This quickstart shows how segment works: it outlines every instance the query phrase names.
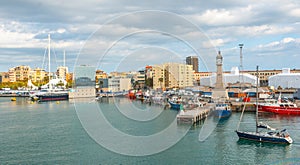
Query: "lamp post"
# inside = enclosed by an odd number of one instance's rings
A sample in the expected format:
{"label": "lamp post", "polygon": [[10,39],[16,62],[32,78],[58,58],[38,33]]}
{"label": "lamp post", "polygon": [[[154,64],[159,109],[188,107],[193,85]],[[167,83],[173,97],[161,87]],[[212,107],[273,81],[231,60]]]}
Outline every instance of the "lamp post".
{"label": "lamp post", "polygon": [[240,71],[244,70],[243,69],[243,63],[242,60],[243,62],[242,52],[243,44],[239,44],[240,52]]}
{"label": "lamp post", "polygon": [[[242,88],[243,83],[244,85],[244,76],[242,75],[243,67],[243,62],[242,49],[244,45],[243,44],[239,44],[240,52],[240,71],[239,72],[240,78],[241,90]],[[241,83],[241,79],[242,77],[242,81]]]}

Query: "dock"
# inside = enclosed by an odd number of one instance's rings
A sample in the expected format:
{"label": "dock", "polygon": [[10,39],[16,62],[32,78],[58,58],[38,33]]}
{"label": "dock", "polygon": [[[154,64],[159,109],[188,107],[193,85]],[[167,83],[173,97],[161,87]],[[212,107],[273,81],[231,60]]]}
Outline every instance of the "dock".
{"label": "dock", "polygon": [[194,109],[190,110],[186,110],[186,111],[181,110],[177,116],[177,123],[179,124],[183,123],[184,124],[193,124],[205,119],[208,115],[211,110],[212,110],[212,106],[208,105],[203,107],[198,107]]}
{"label": "dock", "polygon": [[231,108],[233,112],[242,112],[243,107],[245,106],[245,111],[248,112],[255,112],[256,108],[254,104],[256,102],[232,102],[231,104]]}

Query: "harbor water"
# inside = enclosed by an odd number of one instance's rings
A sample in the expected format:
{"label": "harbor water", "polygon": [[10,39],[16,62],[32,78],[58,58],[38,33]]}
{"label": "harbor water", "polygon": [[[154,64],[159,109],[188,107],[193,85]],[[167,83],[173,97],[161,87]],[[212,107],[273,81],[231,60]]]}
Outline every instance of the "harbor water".
{"label": "harbor water", "polygon": [[[253,142],[245,140],[239,140],[235,132],[240,117],[240,113],[234,113],[226,120],[218,121],[215,127],[204,141],[199,141],[199,134],[204,125],[203,121],[193,126],[187,125],[177,126],[184,130],[188,128],[183,137],[178,140],[175,144],[165,149],[153,154],[146,154],[147,149],[152,147],[145,144],[139,144],[146,147],[139,147],[135,144],[129,145],[125,148],[120,148],[121,152],[116,152],[118,149],[113,150],[106,146],[102,145],[93,136],[93,132],[89,132],[83,123],[83,117],[78,114],[88,114],[92,109],[88,106],[96,104],[108,121],[113,127],[121,132],[135,136],[150,136],[167,128],[176,118],[177,111],[166,109],[162,106],[145,104],[137,101],[131,101],[126,98],[103,98],[99,101],[90,100],[86,100],[75,102],[71,100],[69,101],[37,103],[28,101],[27,98],[19,98],[15,101],[11,101],[10,98],[0,98],[0,164],[296,164],[300,163],[300,116],[281,116],[273,114],[260,114],[259,118],[270,125],[274,127],[287,129],[294,141],[292,145],[284,145]],[[245,130],[254,131],[255,127],[255,115],[252,111],[244,114],[243,121],[240,126],[240,130]],[[151,120],[144,120],[140,115],[137,120],[129,117],[135,114],[130,114],[133,107],[137,108],[147,114],[146,118]],[[113,146],[124,146],[128,142],[125,137]],[[123,154],[127,151],[137,151],[137,153],[145,153],[145,155],[136,156],[128,154]],[[104,129],[103,125],[98,125],[103,131],[99,133],[103,135],[109,131]],[[174,137],[165,136],[163,141],[174,140]],[[96,121],[90,120],[90,124]],[[119,111],[120,108],[125,111]],[[146,113],[149,111],[154,113]]]}

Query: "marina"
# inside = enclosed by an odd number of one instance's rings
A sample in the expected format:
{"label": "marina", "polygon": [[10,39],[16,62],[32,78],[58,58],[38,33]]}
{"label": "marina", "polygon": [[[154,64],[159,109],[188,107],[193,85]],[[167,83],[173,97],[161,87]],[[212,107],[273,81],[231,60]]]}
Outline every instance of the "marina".
{"label": "marina", "polygon": [[0,72],[0,164],[60,164],[148,165],[213,165],[300,164],[300,67],[299,63],[300,33],[300,2],[293,0],[268,2],[264,1],[113,1],[98,0],[66,2],[49,0],[39,1],[28,1],[13,0],[0,2],[0,55],[1,59]]}
{"label": "marina", "polygon": [[[300,145],[299,128],[300,118],[293,116],[282,116],[274,114],[260,114],[260,118],[262,118],[273,126],[287,128],[295,143],[291,145],[279,145],[250,142],[244,140],[240,140],[234,132],[239,119],[240,113],[232,113],[231,117],[218,123],[207,139],[203,142],[198,141],[199,134],[203,126],[203,122],[191,125],[189,130],[183,138],[171,148],[153,155],[136,157],[123,155],[110,151],[101,146],[91,139],[80,123],[76,113],[73,101],[62,101],[58,104],[53,102],[27,104],[26,98],[18,98],[16,102],[11,102],[9,98],[4,97],[0,99],[0,104],[2,108],[0,112],[1,118],[1,139],[0,162],[6,164],[41,164],[45,163],[54,164],[78,164],[78,162],[93,164],[161,164],[162,161],[165,164],[238,164],[242,163],[251,164],[264,164],[289,163],[294,164],[299,161],[300,153],[299,149]],[[134,135],[149,135],[164,129],[166,127],[169,120],[176,119],[177,112],[172,110],[163,110],[163,120],[154,120],[145,126],[143,122],[128,122],[127,119],[118,114],[115,103],[125,106],[129,103],[127,98],[118,98],[115,102],[113,98],[101,98],[100,104],[105,110],[105,115],[115,127],[121,130]],[[251,112],[244,113],[244,122],[240,123],[244,130],[250,130],[254,128],[251,123],[255,122],[255,114]],[[164,107],[153,105],[143,104],[139,101],[135,101],[130,104],[153,111]],[[118,143],[126,143],[124,140]],[[132,144],[132,148],[136,147]]]}

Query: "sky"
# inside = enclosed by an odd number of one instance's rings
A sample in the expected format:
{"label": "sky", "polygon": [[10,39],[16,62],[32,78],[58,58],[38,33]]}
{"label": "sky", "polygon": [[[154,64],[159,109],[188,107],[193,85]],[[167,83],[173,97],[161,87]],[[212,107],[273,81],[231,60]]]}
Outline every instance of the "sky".
{"label": "sky", "polygon": [[[157,65],[168,62],[175,62],[184,63],[187,56],[199,56],[199,71],[215,71],[215,58],[219,50],[223,56],[223,70],[229,70],[236,65],[245,70],[255,70],[257,64],[262,69],[280,69],[285,68],[300,69],[300,2],[296,0],[247,0],[243,1],[227,0],[223,1],[215,0],[206,1],[202,0],[181,1],[175,0],[153,1],[125,0],[89,0],[83,1],[75,0],[71,1],[61,0],[9,0],[11,1],[0,1],[0,71],[5,72],[10,68],[20,65],[28,65],[32,68],[41,68],[48,69],[48,58],[47,54],[48,40],[47,35],[51,34],[51,72],[58,66],[63,65],[63,52],[66,51],[66,64],[72,72],[76,66],[82,64],[94,66],[107,72],[118,71],[132,71],[141,69],[147,65]],[[242,52],[242,64],[240,60],[240,52]],[[242,50],[238,45],[243,44]]]}

